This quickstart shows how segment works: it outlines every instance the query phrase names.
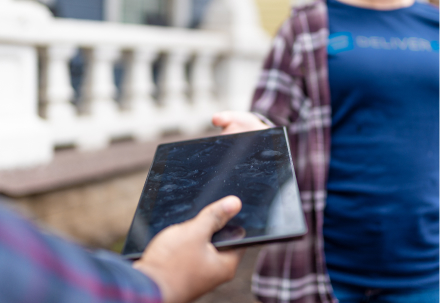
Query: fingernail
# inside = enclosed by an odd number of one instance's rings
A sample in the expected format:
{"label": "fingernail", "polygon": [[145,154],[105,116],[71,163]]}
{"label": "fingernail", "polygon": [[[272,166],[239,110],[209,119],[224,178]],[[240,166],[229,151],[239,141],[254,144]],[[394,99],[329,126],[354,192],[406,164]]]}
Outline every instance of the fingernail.
{"label": "fingernail", "polygon": [[222,206],[225,212],[230,213],[236,211],[239,206],[239,201],[237,198],[233,197],[229,197],[222,202]]}

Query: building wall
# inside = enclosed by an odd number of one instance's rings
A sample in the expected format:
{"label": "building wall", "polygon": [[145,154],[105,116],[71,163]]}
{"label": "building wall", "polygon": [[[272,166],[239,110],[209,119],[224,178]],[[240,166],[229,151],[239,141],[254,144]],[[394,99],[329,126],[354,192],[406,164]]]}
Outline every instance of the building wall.
{"label": "building wall", "polygon": [[142,171],[126,174],[98,181],[40,194],[32,195],[20,198],[14,198],[12,206],[34,222],[46,229],[92,248],[111,248],[125,238],[131,223],[147,174],[147,169]]}
{"label": "building wall", "polygon": [[120,17],[120,21],[124,23],[146,24],[159,25],[166,25],[166,1],[148,0],[122,0],[120,4],[121,6]]}
{"label": "building wall", "polygon": [[291,0],[255,0],[257,5],[259,9],[261,21],[262,25],[266,32],[272,36],[276,36],[275,35],[278,29],[284,20],[288,17],[290,12]]}
{"label": "building wall", "polygon": [[[301,0],[255,0],[260,12],[260,16],[263,28],[265,29],[267,33],[274,37],[277,31],[284,20],[289,16],[290,12],[291,6],[295,4],[299,4],[307,1]],[[422,2],[428,2],[437,6],[439,6],[439,0],[415,0]]]}
{"label": "building wall", "polygon": [[69,18],[81,19],[94,20],[104,20],[103,9],[103,0],[77,0],[73,1],[71,0],[57,0],[52,7],[54,15],[58,17]]}

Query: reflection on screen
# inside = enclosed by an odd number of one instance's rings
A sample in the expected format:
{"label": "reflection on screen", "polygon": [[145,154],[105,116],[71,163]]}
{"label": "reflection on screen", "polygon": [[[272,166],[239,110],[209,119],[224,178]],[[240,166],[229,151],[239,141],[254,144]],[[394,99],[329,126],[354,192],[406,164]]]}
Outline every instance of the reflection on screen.
{"label": "reflection on screen", "polygon": [[162,145],[158,149],[140,200],[124,250],[124,254],[139,252],[143,251],[149,241],[160,231],[170,225],[182,222],[195,216],[206,205],[228,195],[236,195],[242,200],[243,206],[239,214],[229,221],[225,228],[214,234],[212,241],[216,243],[238,239],[295,233],[304,230],[304,226],[296,182],[291,165],[284,128],[275,128],[262,131],[215,137],[192,141]]}

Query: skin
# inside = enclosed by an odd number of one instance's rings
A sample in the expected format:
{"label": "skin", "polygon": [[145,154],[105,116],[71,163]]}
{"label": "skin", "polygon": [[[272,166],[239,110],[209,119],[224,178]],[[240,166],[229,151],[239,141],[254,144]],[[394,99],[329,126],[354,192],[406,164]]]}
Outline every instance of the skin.
{"label": "skin", "polygon": [[269,128],[269,126],[263,123],[258,117],[253,114],[248,112],[228,111],[223,111],[225,112],[220,112],[213,115],[212,122],[214,126],[223,128],[222,134],[229,134],[241,132],[253,131],[265,129]]}
{"label": "skin", "polygon": [[219,230],[234,216],[241,210],[241,200],[234,196],[228,196],[206,207],[194,218],[183,223],[170,226],[158,234],[150,243],[139,260],[133,263],[133,267],[145,274],[157,283],[161,291],[164,302],[189,302],[227,281],[233,279],[239,263],[244,252],[243,250],[218,251],[211,242],[212,234]]}
{"label": "skin", "polygon": [[392,10],[401,8],[408,7],[414,4],[415,0],[337,0],[343,3],[364,8],[366,8],[378,10]]}

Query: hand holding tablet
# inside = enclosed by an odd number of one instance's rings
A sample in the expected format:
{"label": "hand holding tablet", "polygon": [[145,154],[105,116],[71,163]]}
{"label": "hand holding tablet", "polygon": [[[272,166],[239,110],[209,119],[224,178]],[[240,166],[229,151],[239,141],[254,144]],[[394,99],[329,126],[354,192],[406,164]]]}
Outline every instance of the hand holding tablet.
{"label": "hand holding tablet", "polygon": [[183,223],[171,226],[163,230],[151,241],[139,260],[133,262],[133,267],[154,280],[160,288],[163,302],[187,302],[191,301],[219,285],[233,278],[239,263],[244,253],[244,249],[223,251],[218,251],[210,241],[213,234],[220,229],[234,216],[241,210],[241,204],[238,198],[233,196],[229,196],[207,206],[194,218]]}
{"label": "hand holding tablet", "polygon": [[207,205],[229,195],[235,195],[241,199],[243,206],[241,211],[213,236],[212,243],[218,248],[225,248],[290,239],[305,234],[306,228],[290,154],[286,130],[282,127],[265,130],[205,138],[194,140],[160,145],[157,150],[138,205],[122,254],[129,258],[138,258],[151,239],[162,230],[171,225],[183,222],[194,217]]}

